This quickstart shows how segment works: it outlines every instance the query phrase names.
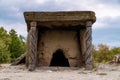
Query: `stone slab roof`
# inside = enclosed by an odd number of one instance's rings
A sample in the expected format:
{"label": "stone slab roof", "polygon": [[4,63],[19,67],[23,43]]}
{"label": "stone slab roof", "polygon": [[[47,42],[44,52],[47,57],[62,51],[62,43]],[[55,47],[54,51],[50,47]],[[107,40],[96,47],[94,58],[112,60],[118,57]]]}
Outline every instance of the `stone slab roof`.
{"label": "stone slab roof", "polygon": [[35,21],[37,22],[37,26],[47,27],[49,28],[53,28],[54,25],[54,27],[57,26],[55,27],[63,26],[69,28],[71,26],[75,26],[86,25],[84,24],[88,21],[92,21],[93,24],[96,20],[95,13],[92,11],[66,11],[64,12],[24,12],[24,17],[28,27],[28,31],[30,27],[30,22]]}

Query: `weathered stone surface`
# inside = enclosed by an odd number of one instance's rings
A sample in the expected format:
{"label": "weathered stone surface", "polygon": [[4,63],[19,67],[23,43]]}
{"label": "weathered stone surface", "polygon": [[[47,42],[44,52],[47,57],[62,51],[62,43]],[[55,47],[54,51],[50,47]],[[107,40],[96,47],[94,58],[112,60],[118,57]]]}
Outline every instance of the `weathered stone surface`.
{"label": "weathered stone surface", "polygon": [[[72,31],[60,30],[47,30],[41,35],[41,39],[37,42],[39,42],[38,54],[38,58],[37,62],[38,60],[38,65],[43,66],[49,66],[50,63],[53,56],[51,55],[55,54],[53,53],[59,49],[61,49],[63,52],[65,56],[68,60],[71,67],[73,67],[77,65],[77,66],[80,65],[76,63],[78,62],[77,57],[81,56],[80,55],[79,53],[80,53],[78,48],[77,37],[76,38],[77,33],[76,31]],[[73,65],[73,61],[75,62]]]}
{"label": "weathered stone surface", "polygon": [[112,61],[115,63],[120,63],[120,54],[116,54],[118,55],[115,55]]}
{"label": "weathered stone surface", "polygon": [[16,65],[20,64],[25,63],[26,55],[27,53],[25,51],[25,53],[21,55],[18,59],[12,62],[11,65]]}
{"label": "weathered stone surface", "polygon": [[[87,70],[88,69],[92,69],[93,67],[93,59],[91,51],[92,45],[92,25],[95,21],[96,20],[95,13],[91,11],[73,11],[69,12],[25,12],[24,14],[25,20],[27,24],[28,32],[27,49],[26,64],[28,67],[30,71],[34,70],[36,66],[49,66],[54,65],[61,66],[62,63],[62,66],[79,67],[85,66]],[[31,32],[31,28],[32,29],[35,28],[36,30]],[[36,36],[35,32],[37,31],[38,34]],[[59,63],[61,64],[58,64]]]}
{"label": "weathered stone surface", "polygon": [[25,17],[25,20],[28,21],[38,21],[42,22],[55,21],[86,21],[90,20],[94,22],[95,22],[96,18],[95,17],[95,13],[91,11],[69,11],[67,12],[26,12],[24,13]]}
{"label": "weathered stone surface", "polygon": [[36,66],[37,54],[37,49],[38,35],[38,31],[37,27],[34,26],[36,26],[36,22],[31,22],[31,28],[29,32],[29,36],[30,34],[29,39],[29,47],[30,47],[29,51],[26,52],[30,52],[29,55],[30,53],[29,60],[29,71],[33,71],[34,70]]}
{"label": "weathered stone surface", "polygon": [[31,21],[35,21],[37,22],[37,26],[40,27],[56,28],[69,28],[69,29],[71,28],[76,29],[82,27],[84,27],[79,25],[83,25],[87,24],[84,22],[88,21],[92,21],[94,23],[96,20],[95,13],[91,11],[67,11],[69,12],[65,11],[67,12],[24,12],[25,21],[26,21],[28,28],[29,31],[30,27],[30,23]]}

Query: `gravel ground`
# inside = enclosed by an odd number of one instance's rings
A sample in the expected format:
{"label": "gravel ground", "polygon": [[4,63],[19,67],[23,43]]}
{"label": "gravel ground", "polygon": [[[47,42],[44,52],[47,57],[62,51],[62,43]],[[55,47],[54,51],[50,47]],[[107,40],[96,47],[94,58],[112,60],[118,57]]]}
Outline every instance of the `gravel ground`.
{"label": "gravel ground", "polygon": [[77,68],[73,68],[57,67],[40,67],[35,70],[36,71],[30,72],[26,69],[25,65],[11,66],[9,65],[11,64],[1,64],[0,71],[0,80],[120,80],[120,65],[116,65],[100,64],[96,66],[98,67],[91,71],[88,71],[83,68],[79,69]]}

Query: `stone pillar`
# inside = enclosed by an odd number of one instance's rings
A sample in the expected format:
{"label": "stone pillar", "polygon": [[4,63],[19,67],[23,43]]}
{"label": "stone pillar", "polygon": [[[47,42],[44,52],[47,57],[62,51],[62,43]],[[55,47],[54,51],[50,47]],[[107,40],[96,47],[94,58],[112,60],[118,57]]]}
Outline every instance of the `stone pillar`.
{"label": "stone pillar", "polygon": [[82,47],[82,41],[81,43],[82,40],[81,39],[82,35],[80,31],[79,29],[77,32],[78,45],[79,51],[81,53],[77,54],[77,60],[78,64],[77,62],[78,67],[83,67],[83,60]]}
{"label": "stone pillar", "polygon": [[81,29],[80,32],[81,36],[80,37],[81,49],[82,56],[83,66],[85,66],[85,60],[86,48],[86,29]]}
{"label": "stone pillar", "polygon": [[89,70],[93,69],[93,62],[92,49],[92,23],[93,22],[89,21],[87,22],[86,23],[86,36],[85,34],[86,38],[86,48],[85,61],[85,66],[87,70]]}
{"label": "stone pillar", "polygon": [[37,42],[38,36],[37,23],[35,22],[31,22],[30,25],[29,38],[29,66],[28,67],[29,71],[33,71],[35,69],[36,65],[36,61],[37,49]]}

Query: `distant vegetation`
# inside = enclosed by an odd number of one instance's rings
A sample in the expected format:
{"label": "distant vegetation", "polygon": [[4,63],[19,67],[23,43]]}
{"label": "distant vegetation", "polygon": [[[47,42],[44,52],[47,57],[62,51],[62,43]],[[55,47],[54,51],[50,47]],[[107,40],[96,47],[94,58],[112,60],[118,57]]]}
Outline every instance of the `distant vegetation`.
{"label": "distant vegetation", "polygon": [[[99,46],[94,46],[93,44],[92,51],[94,58],[95,63],[104,63],[112,60],[114,56],[115,55],[119,53],[120,55],[120,47],[109,48],[109,46],[102,44],[97,45]],[[97,48],[97,49],[96,50],[96,48]]]}
{"label": "distant vegetation", "polygon": [[22,35],[18,35],[16,31],[13,29],[12,29],[8,32],[2,27],[0,27],[0,63],[8,63],[12,60],[14,60],[20,56],[20,55],[24,53],[26,48],[25,39]]}
{"label": "distant vegetation", "polygon": [[[12,60],[13,60],[17,59],[20,55],[24,53],[26,49],[26,44],[25,39],[22,35],[18,35],[16,31],[13,29],[12,29],[8,32],[2,27],[0,27],[0,63],[8,63]],[[109,61],[111,61],[112,60],[114,55],[120,53],[120,47],[111,48],[110,50],[109,46],[102,44],[97,45],[99,46],[94,46],[93,44],[92,51],[94,58],[95,63],[99,63],[104,62],[102,63]]]}

